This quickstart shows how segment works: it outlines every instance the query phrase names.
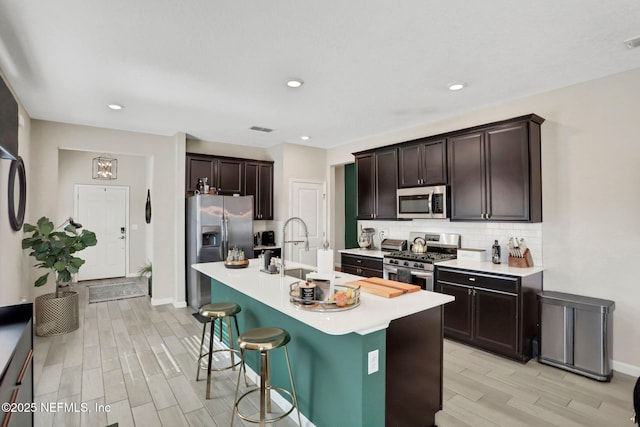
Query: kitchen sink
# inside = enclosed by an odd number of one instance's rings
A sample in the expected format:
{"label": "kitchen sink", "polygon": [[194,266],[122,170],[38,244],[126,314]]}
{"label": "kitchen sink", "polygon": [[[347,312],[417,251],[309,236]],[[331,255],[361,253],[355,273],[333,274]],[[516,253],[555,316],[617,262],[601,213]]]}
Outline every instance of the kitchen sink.
{"label": "kitchen sink", "polygon": [[288,276],[296,278],[302,280],[306,280],[306,276],[308,273],[312,273],[316,271],[312,269],[302,268],[298,267],[300,268],[297,268],[285,269],[285,275]]}

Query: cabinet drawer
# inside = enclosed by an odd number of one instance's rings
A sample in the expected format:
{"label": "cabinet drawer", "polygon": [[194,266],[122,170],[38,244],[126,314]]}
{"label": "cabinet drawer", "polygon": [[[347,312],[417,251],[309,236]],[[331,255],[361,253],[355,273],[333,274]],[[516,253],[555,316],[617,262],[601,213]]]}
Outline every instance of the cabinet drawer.
{"label": "cabinet drawer", "polygon": [[437,279],[439,281],[447,282],[476,287],[479,287],[503,292],[518,293],[519,289],[519,279],[515,277],[498,276],[476,272],[461,270],[452,270],[444,268],[438,268]]}
{"label": "cabinet drawer", "polygon": [[356,275],[364,277],[377,277],[382,278],[383,274],[381,270],[377,270],[373,269],[358,267],[347,265],[345,266],[343,263],[342,270],[343,272],[349,274]]}
{"label": "cabinet drawer", "polygon": [[373,258],[369,257],[362,257],[346,254],[342,254],[341,260],[342,266],[350,266],[362,268],[365,268],[382,271],[382,259]]}

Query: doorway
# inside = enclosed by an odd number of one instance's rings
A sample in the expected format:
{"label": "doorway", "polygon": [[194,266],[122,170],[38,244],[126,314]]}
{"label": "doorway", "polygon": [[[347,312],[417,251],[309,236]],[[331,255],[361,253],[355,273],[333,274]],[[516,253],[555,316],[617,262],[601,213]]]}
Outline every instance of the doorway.
{"label": "doorway", "polygon": [[80,256],[86,261],[78,273],[78,280],[91,280],[126,276],[128,269],[127,263],[128,243],[128,212],[129,188],[118,186],[74,185],[74,214],[76,219],[85,228],[95,233],[98,241],[96,246],[85,249]]}
{"label": "doorway", "polygon": [[[291,188],[290,211],[292,216],[301,218],[307,224],[309,243],[309,252],[305,251],[304,244],[287,244],[285,250],[288,259],[305,264],[315,266],[317,262],[317,251],[326,239],[326,182],[299,180],[291,180]],[[304,240],[304,228],[297,222],[293,222],[288,226],[287,235],[287,240]]]}

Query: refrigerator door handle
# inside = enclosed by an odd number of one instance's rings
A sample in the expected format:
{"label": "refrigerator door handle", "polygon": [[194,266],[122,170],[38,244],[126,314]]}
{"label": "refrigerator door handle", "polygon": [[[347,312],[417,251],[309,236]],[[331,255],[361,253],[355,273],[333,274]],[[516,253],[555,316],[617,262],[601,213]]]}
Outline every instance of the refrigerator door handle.
{"label": "refrigerator door handle", "polygon": [[228,226],[227,219],[225,214],[223,214],[221,219],[222,231],[222,238],[221,242],[222,252],[222,260],[225,261],[228,253]]}

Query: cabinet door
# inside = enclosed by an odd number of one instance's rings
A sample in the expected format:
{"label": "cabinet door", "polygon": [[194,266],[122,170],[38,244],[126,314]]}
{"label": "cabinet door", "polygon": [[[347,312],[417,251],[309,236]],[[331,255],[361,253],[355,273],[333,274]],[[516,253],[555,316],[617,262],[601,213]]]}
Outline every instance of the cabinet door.
{"label": "cabinet door", "polygon": [[472,310],[473,306],[472,301],[472,288],[451,283],[438,282],[438,291],[455,297],[454,301],[444,306],[444,332],[446,336],[465,341],[472,341]]}
{"label": "cabinet door", "polygon": [[253,196],[254,200],[254,219],[260,219],[261,209],[260,211],[258,182],[259,178],[259,163],[246,162],[245,165],[244,188],[244,195],[249,196]]}
{"label": "cabinet door", "polygon": [[244,194],[254,196],[254,219],[259,220],[268,220],[273,219],[273,165],[269,163],[251,162],[245,162],[244,185]]}
{"label": "cabinet door", "polygon": [[186,159],[186,181],[185,183],[187,192],[192,192],[196,189],[196,185],[199,177],[200,178],[208,177],[208,184],[212,186],[216,186],[216,181],[213,179],[217,177],[217,160],[212,157],[204,155],[197,155],[187,154]]}
{"label": "cabinet door", "polygon": [[260,219],[267,220],[272,220],[274,215],[273,212],[273,165],[265,163],[259,165],[258,176],[258,184],[259,194],[257,202],[260,210]]}
{"label": "cabinet door", "polygon": [[447,182],[446,153],[446,144],[444,139],[442,140],[426,143],[421,147],[422,161],[422,184],[428,186],[446,184]]}
{"label": "cabinet door", "polygon": [[228,195],[239,194],[242,192],[243,188],[242,182],[244,162],[240,160],[222,159],[218,159],[218,177],[217,184],[218,192],[223,195]]}
{"label": "cabinet door", "polygon": [[393,149],[377,151],[375,157],[375,190],[376,194],[375,199],[376,208],[374,212],[374,218],[379,219],[395,219],[397,216],[397,181],[398,183],[397,172],[398,163],[397,156],[397,149]]}
{"label": "cabinet door", "polygon": [[421,166],[421,160],[420,145],[416,144],[403,146],[398,148],[398,173],[399,177],[398,184],[400,188],[414,187],[422,185]]}
{"label": "cabinet door", "polygon": [[482,220],[486,211],[485,182],[486,178],[485,167],[485,156],[483,146],[484,135],[482,131],[451,137],[448,143],[451,192],[451,220]]}
{"label": "cabinet door", "polygon": [[517,294],[495,291],[479,288],[474,288],[474,319],[473,323],[474,335],[474,342],[481,347],[509,356],[518,356],[518,299]]}
{"label": "cabinet door", "polygon": [[489,130],[486,133],[485,150],[487,162],[487,219],[498,221],[524,221],[529,220],[529,167],[528,132],[526,123],[518,123]]}
{"label": "cabinet door", "polygon": [[357,179],[357,219],[372,219],[374,212],[374,170],[375,166],[373,153],[366,153],[368,154],[359,155],[355,158]]}

